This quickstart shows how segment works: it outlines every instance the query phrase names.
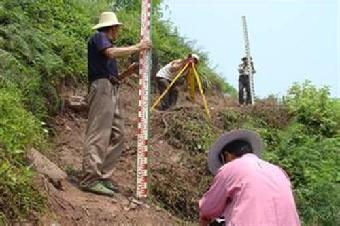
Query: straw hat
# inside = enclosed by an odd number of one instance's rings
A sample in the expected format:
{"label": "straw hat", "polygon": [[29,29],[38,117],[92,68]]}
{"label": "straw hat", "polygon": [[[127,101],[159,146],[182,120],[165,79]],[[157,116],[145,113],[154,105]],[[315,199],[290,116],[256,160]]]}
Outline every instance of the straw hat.
{"label": "straw hat", "polygon": [[104,12],[100,15],[99,21],[100,22],[91,29],[98,29],[100,28],[113,26],[117,25],[121,25],[123,24],[119,22],[115,13],[111,12]]}
{"label": "straw hat", "polygon": [[253,152],[255,155],[260,156],[261,153],[263,148],[263,143],[261,137],[256,133],[255,132],[243,129],[238,129],[240,130],[234,130],[226,133],[221,136],[220,137],[213,145],[209,151],[208,156],[208,165],[210,172],[214,175],[216,175],[219,169],[219,168],[223,166],[223,164],[220,159],[220,156],[221,152],[226,145],[233,141],[238,140],[242,140],[246,141],[252,146]]}

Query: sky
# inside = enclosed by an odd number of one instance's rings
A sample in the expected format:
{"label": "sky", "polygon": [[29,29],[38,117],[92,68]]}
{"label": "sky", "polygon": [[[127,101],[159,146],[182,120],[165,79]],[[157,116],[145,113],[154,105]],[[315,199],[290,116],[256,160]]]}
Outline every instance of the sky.
{"label": "sky", "polygon": [[216,67],[217,72],[221,74],[224,79],[236,88],[238,87],[238,66],[241,62],[240,58],[245,55],[241,16],[246,16],[248,27],[251,53],[257,72],[254,76],[255,90],[255,96],[264,97],[272,94],[279,96],[285,95],[290,86],[295,82],[302,82],[307,79],[319,87],[324,86],[329,86],[333,97],[340,97],[340,0],[163,0],[164,19],[169,19],[178,29],[181,35],[197,42],[196,46],[208,52],[212,67]]}

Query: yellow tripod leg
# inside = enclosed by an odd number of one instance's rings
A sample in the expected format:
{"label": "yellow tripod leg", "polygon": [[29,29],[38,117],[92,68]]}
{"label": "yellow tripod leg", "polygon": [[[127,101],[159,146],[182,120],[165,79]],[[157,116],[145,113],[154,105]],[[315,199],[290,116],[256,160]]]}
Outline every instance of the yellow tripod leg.
{"label": "yellow tripod leg", "polygon": [[210,114],[207,102],[205,96],[203,92],[201,81],[194,65],[192,67],[197,81],[199,90],[201,94],[203,99],[204,105],[206,112],[207,115],[210,120]]}
{"label": "yellow tripod leg", "polygon": [[185,70],[186,70],[189,65],[190,64],[186,64],[181,71],[177,74],[173,80],[167,88],[155,102],[151,108],[151,111],[154,110],[154,109],[159,103],[166,94],[174,84],[176,81]]}
{"label": "yellow tripod leg", "polygon": [[187,78],[188,90],[191,97],[191,100],[194,101],[195,99],[195,76],[193,71],[191,67],[187,76]]}

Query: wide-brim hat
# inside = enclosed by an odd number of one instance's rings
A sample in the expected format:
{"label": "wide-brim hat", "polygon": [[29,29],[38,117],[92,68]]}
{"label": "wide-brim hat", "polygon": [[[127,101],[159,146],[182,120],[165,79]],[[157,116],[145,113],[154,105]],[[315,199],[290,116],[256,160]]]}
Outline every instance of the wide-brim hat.
{"label": "wide-brim hat", "polygon": [[98,24],[92,27],[92,29],[97,29],[105,27],[116,26],[122,25],[123,24],[119,22],[117,17],[115,13],[111,12],[103,12],[100,16]]}
{"label": "wide-brim hat", "polygon": [[248,130],[242,129],[238,129],[240,130],[235,130],[225,133],[219,137],[215,143],[212,146],[209,151],[208,156],[208,165],[210,172],[214,175],[216,175],[220,167],[222,167],[224,163],[221,162],[220,156],[221,152],[226,145],[233,141],[238,140],[242,140],[247,142],[252,146],[253,152],[256,155],[260,157],[263,147],[263,142],[260,136],[255,132]]}

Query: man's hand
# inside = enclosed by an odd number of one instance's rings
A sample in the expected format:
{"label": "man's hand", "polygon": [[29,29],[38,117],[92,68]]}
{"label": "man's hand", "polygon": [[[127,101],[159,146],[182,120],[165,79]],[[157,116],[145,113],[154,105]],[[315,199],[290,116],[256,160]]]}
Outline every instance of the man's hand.
{"label": "man's hand", "polygon": [[125,47],[113,47],[103,50],[103,53],[107,58],[112,59],[113,59],[130,55],[137,52],[142,52],[140,51],[151,49],[152,47],[151,41],[147,40],[141,40],[139,43],[131,46]]}
{"label": "man's hand", "polygon": [[147,40],[142,40],[137,44],[136,45],[136,46],[139,51],[148,50],[152,48],[152,44],[151,41]]}

